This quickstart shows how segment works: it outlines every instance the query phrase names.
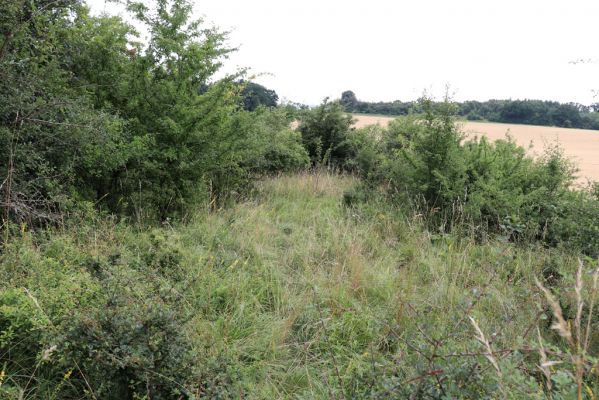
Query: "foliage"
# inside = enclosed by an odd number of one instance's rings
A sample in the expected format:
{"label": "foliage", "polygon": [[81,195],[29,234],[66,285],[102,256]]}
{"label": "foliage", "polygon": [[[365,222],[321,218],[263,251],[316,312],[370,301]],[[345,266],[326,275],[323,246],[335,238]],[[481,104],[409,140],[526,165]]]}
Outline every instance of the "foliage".
{"label": "foliage", "polygon": [[[340,201],[342,194],[360,184],[355,177],[318,172],[265,178],[254,199],[210,214],[201,209],[186,225],[168,224],[158,228],[140,230],[92,213],[61,231],[29,232],[25,228],[5,246],[0,257],[0,397],[9,399],[154,398],[407,398],[411,397],[484,398],[571,398],[577,387],[569,345],[551,327],[554,316],[534,278],[560,296],[563,317],[576,332],[577,294],[569,289],[576,281],[578,260],[566,251],[535,246],[519,246],[499,240],[480,241],[460,233],[437,234],[429,232],[421,219],[375,195],[347,210]],[[583,259],[583,327],[589,315],[592,332],[597,331],[596,311],[589,312],[596,261]],[[540,348],[544,348],[548,361],[565,361],[551,366],[551,389],[541,369]],[[583,397],[597,392],[595,372],[586,368]],[[590,334],[585,360],[595,358],[599,344],[596,335]],[[497,370],[488,357],[494,356]]]}
{"label": "foliage", "polygon": [[336,166],[341,166],[350,155],[350,147],[347,141],[347,137],[352,128],[353,121],[351,116],[345,113],[343,106],[337,102],[330,102],[326,98],[321,105],[311,110],[304,111],[301,115],[298,129],[302,136],[303,144],[309,154],[313,164],[326,164]]}
{"label": "foliage", "polygon": [[255,111],[259,106],[270,107],[276,107],[278,103],[278,96],[274,90],[270,90],[263,86],[254,82],[242,82],[241,83],[243,89],[241,93],[243,104],[243,108],[247,111]]}
{"label": "foliage", "polygon": [[360,129],[352,130],[348,135],[346,140],[349,150],[343,165],[344,170],[356,173],[360,176],[364,177],[364,183],[380,180],[381,165],[383,158],[382,144],[380,139],[384,133],[384,129],[377,125],[372,125]]}
{"label": "foliage", "polygon": [[418,212],[424,213],[432,227],[445,231],[457,227],[472,230],[483,237],[489,234],[498,234],[509,240],[540,240],[552,246],[564,246],[583,251],[592,256],[599,254],[596,236],[599,203],[589,191],[571,189],[576,169],[557,146],[548,147],[542,157],[533,159],[509,137],[492,143],[484,138],[465,141],[454,119],[455,108],[449,103],[435,103],[425,99],[420,104],[425,113],[396,120],[380,134],[380,144],[365,146],[357,151],[354,160],[369,160],[367,166],[358,170],[371,189],[381,185],[397,204],[410,204]]}
{"label": "foliage", "polygon": [[[389,130],[392,143],[387,146],[391,149],[390,168],[393,175],[391,184],[399,191],[403,187],[414,195],[421,196],[430,209],[446,209],[462,196],[465,177],[465,166],[460,153],[460,144],[462,137],[454,123],[452,105],[447,102],[440,105],[434,105],[430,99],[424,99],[422,105],[425,112],[422,118],[406,120],[408,125],[400,127],[394,126]],[[399,164],[395,164],[393,160],[399,160]],[[396,137],[397,132],[402,136]]]}
{"label": "foliage", "polygon": [[3,222],[9,219],[24,221],[56,219],[56,210],[66,195],[85,196],[89,189],[93,190],[97,179],[112,173],[124,162],[130,149],[123,133],[123,122],[119,117],[94,108],[92,102],[80,89],[72,84],[74,77],[65,65],[79,52],[69,45],[69,39],[77,24],[70,16],[85,12],[79,1],[3,2],[0,8],[3,35],[0,59],[0,153],[0,188],[2,195]]}
{"label": "foliage", "polygon": [[[225,46],[226,35],[191,18],[191,4],[185,0],[158,0],[152,3],[128,2],[129,16],[150,33],[147,42],[138,42],[136,31],[119,17],[92,17],[79,1],[8,2],[1,5],[3,39],[0,61],[1,88],[0,105],[0,177],[2,197],[3,221],[20,221],[32,224],[44,220],[57,220],[72,207],[83,200],[117,213],[152,220],[179,215],[200,199],[220,200],[247,188],[253,171],[262,169],[272,171],[302,165],[303,157],[293,133],[260,121],[264,116],[251,117],[245,122],[257,125],[239,130],[238,104],[245,99],[256,105],[276,106],[276,94],[250,82],[246,83],[242,94],[237,80],[244,72],[218,80],[214,78],[231,50]],[[269,151],[277,159],[270,165],[254,166],[247,158],[268,157]],[[257,134],[258,127],[270,130],[262,135]]]}
{"label": "foliage", "polygon": [[292,172],[309,166],[310,159],[307,152],[303,146],[300,133],[290,127],[294,115],[285,109],[273,109],[259,108],[254,112],[240,112],[234,117],[233,130],[243,133],[247,140],[247,146],[244,151],[243,157],[240,163],[243,169],[251,173],[259,175],[280,172]]}
{"label": "foliage", "polygon": [[[574,167],[555,146],[533,160],[509,138],[491,143],[482,138],[465,142],[454,118],[458,108],[449,102],[383,103],[368,109],[411,114],[384,127],[353,128],[349,111],[366,105],[348,90],[340,103],[326,100],[315,110],[292,104],[277,109],[274,92],[247,83],[245,110],[240,74],[214,79],[229,51],[224,34],[191,19],[191,4],[184,0],[127,3],[130,14],[150,32],[148,43],[137,43],[134,29],[118,17],[91,17],[79,0],[36,0],[0,3],[0,204],[5,232],[0,249],[0,398],[9,399],[390,398],[596,398],[599,341],[595,305],[599,274],[594,257],[599,255],[599,186],[572,190]],[[586,124],[586,111],[576,105],[512,101],[489,103],[490,111],[470,103],[469,118],[500,118],[538,123],[539,112],[549,108],[551,121],[564,125]],[[161,226],[131,225],[127,216],[161,220]],[[300,172],[309,164],[343,169],[345,176],[319,170]],[[218,207],[229,197],[240,201],[230,207]]]}
{"label": "foliage", "polygon": [[347,111],[350,112],[354,110],[358,103],[358,99],[353,91],[346,91],[342,93],[341,97],[340,102]]}

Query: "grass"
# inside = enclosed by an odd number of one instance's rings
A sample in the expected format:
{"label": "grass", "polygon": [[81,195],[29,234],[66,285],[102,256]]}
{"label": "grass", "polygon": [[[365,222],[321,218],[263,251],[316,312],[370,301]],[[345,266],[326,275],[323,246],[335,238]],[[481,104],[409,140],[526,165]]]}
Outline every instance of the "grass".
{"label": "grass", "polygon": [[[193,347],[191,351],[205,364],[202,376],[212,382],[214,393],[233,393],[231,397],[266,399],[401,397],[408,393],[433,396],[456,390],[466,397],[490,393],[496,388],[530,398],[539,393],[540,382],[530,393],[520,384],[504,377],[518,360],[535,363],[535,356],[526,351],[528,340],[537,340],[535,327],[550,315],[534,279],[558,280],[557,288],[575,278],[578,261],[571,255],[535,247],[521,247],[498,241],[478,243],[473,239],[427,232],[417,218],[408,218],[398,210],[374,202],[354,209],[342,206],[342,193],[357,184],[355,178],[320,172],[275,177],[262,181],[254,198],[231,208],[212,213],[200,212],[186,225],[139,232],[118,225],[100,224],[75,233],[57,233],[42,240],[24,232],[22,239],[3,255],[0,273],[3,290],[26,287],[49,316],[62,319],[85,298],[97,283],[79,266],[84,259],[104,260],[118,253],[123,266],[132,265],[144,257],[152,240],[178,257],[167,274],[181,293],[178,304],[190,317],[182,328]],[[488,356],[495,356],[497,369],[505,373],[496,374]]]}

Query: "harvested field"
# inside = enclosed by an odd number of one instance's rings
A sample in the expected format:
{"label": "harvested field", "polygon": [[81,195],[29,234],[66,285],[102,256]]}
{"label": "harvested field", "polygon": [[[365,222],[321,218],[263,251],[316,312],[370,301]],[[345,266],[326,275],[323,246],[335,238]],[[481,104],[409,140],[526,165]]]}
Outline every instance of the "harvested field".
{"label": "harvested field", "polygon": [[[504,138],[507,132],[515,139],[518,144],[526,148],[532,145],[531,151],[534,156],[540,154],[545,146],[558,142],[568,156],[576,163],[580,170],[578,174],[580,183],[586,183],[587,179],[599,181],[599,131],[541,126],[523,125],[467,121],[462,123],[463,131],[470,137],[483,135],[493,140]],[[374,124],[386,125],[393,119],[392,117],[365,115],[353,115],[357,119],[356,128]]]}

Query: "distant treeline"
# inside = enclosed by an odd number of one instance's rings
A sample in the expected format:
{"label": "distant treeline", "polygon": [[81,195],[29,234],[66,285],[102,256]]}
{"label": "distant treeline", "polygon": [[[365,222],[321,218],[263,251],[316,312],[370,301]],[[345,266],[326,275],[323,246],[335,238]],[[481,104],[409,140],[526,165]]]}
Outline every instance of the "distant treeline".
{"label": "distant treeline", "polygon": [[[475,101],[466,101],[458,104],[458,115],[469,120],[485,120],[495,122],[551,126],[571,128],[599,129],[599,102],[589,106],[576,103],[561,103],[553,101],[531,100],[490,100],[485,102]],[[347,91],[342,93],[341,102],[347,111],[356,113],[390,115],[404,115],[421,112],[419,102],[415,101],[404,102],[400,101],[386,102],[369,102],[359,101],[353,91]]]}

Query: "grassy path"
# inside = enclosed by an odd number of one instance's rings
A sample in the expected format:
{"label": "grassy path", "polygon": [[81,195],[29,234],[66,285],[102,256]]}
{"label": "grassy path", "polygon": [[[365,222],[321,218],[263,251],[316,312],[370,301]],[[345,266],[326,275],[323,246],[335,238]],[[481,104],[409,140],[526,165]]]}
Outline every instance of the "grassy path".
{"label": "grassy path", "polygon": [[[234,359],[253,398],[327,398],[357,393],[396,374],[407,380],[424,372],[419,367],[430,348],[429,337],[446,338],[443,351],[480,351],[467,315],[476,317],[485,331],[496,334],[496,346],[511,347],[529,328],[537,311],[530,299],[534,292],[533,276],[555,260],[547,253],[534,250],[518,250],[507,244],[478,245],[468,240],[457,241],[453,236],[432,236],[423,232],[417,223],[410,224],[378,206],[349,211],[341,205],[342,192],[356,183],[351,178],[320,174],[305,174],[267,180],[262,185],[258,199],[220,214],[213,215],[199,225],[192,225],[183,235],[191,247],[195,235],[209,236],[211,245],[210,251],[222,260],[202,268],[199,289],[206,293],[203,303],[209,305],[205,314],[198,318],[197,333],[212,344],[211,358],[225,352]],[[438,360],[439,368],[448,366],[444,360]],[[420,346],[425,349],[421,355],[413,349]],[[397,360],[404,360],[398,373]]]}

